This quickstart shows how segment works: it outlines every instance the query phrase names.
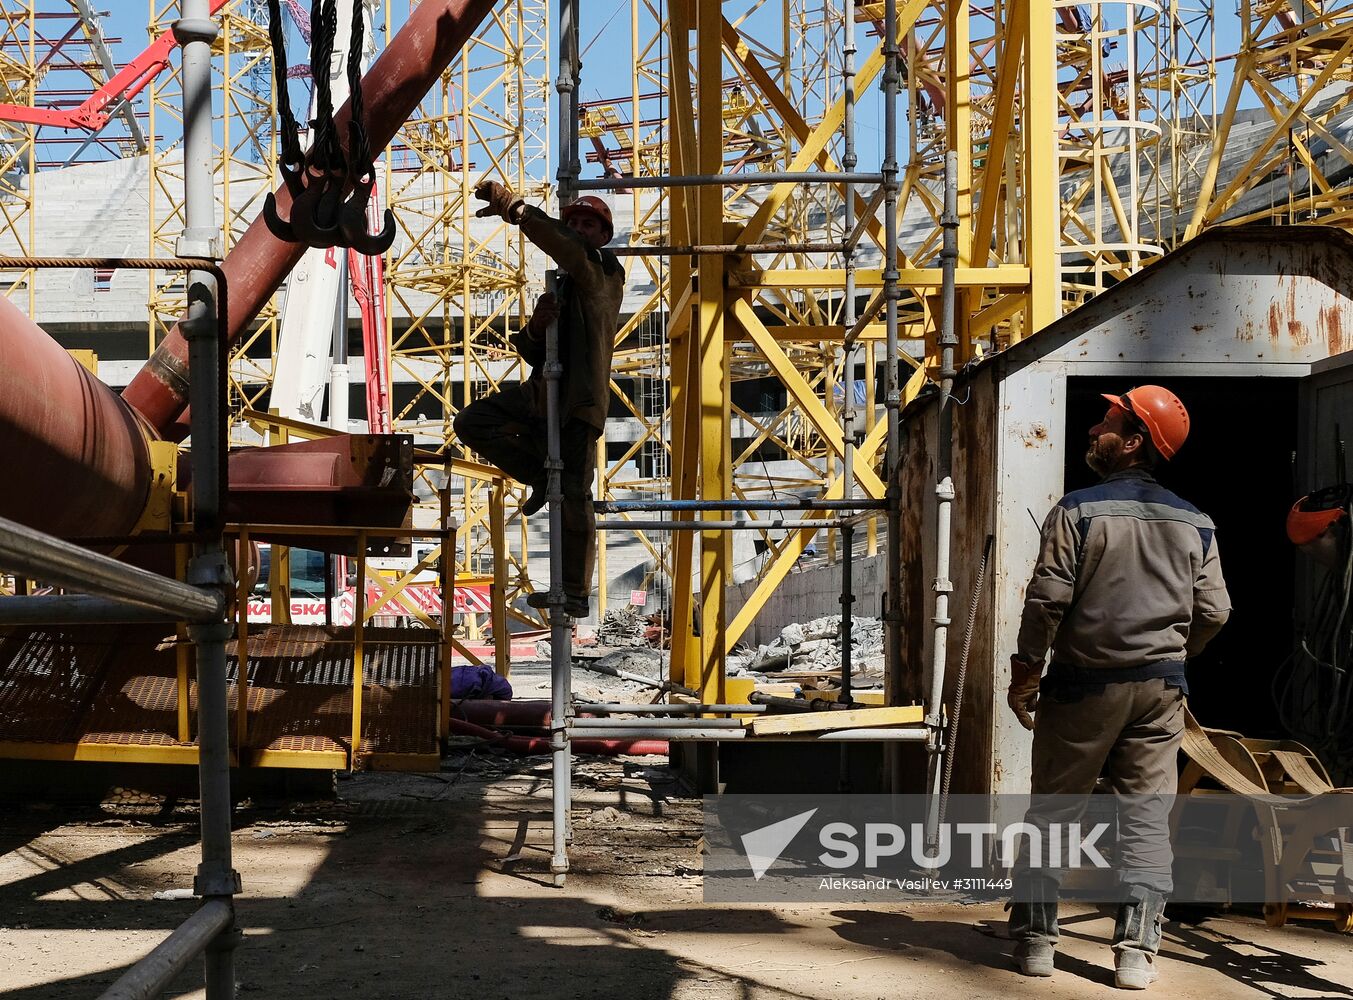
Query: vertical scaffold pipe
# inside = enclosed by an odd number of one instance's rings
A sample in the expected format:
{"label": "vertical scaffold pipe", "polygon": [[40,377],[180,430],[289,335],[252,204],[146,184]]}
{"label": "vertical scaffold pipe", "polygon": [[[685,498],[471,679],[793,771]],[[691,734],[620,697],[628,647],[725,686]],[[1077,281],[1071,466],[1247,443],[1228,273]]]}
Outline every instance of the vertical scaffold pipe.
{"label": "vertical scaffold pipe", "polygon": [[[564,608],[562,536],[562,419],[560,383],[563,373],[559,350],[558,319],[547,329],[545,370],[547,438],[547,492],[550,508],[548,619],[551,630],[551,656],[552,846],[551,869],[555,886],[564,886],[569,868],[568,846],[571,841],[572,766],[569,727],[572,709],[571,686],[571,621]],[[580,164],[577,159],[578,132],[577,97],[580,68],[578,44],[578,8],[576,0],[565,0],[560,9],[560,64],[556,84],[559,120],[559,142],[558,195],[561,208],[572,202]],[[553,293],[557,285],[556,272],[548,271],[546,279],[546,291]]]}
{"label": "vertical scaffold pipe", "polygon": [[957,235],[957,153],[950,151],[946,154],[944,180],[943,240],[941,252],[942,282],[940,329],[940,394],[937,427],[936,495],[938,502],[936,549],[935,606],[931,675],[926,705],[927,745],[928,756],[926,844],[931,849],[937,846],[939,797],[941,790],[943,747],[943,707],[949,624],[949,597],[953,589],[950,573],[950,555],[952,512],[956,492],[952,476],[953,392],[957,340],[955,321],[955,283],[958,254]]}
{"label": "vertical scaffold pipe", "polygon": [[[199,537],[187,570],[190,584],[230,590],[232,583],[222,537],[226,484],[224,470],[224,374],[221,369],[221,339],[224,335],[217,322],[216,297],[220,292],[211,273],[193,270],[189,275],[189,312],[182,329],[189,351],[191,393],[198,404],[192,418],[193,522]],[[219,901],[231,906],[242,885],[232,862],[228,703],[225,644],[234,631],[223,619],[189,626],[197,658],[201,859],[193,886],[205,903]],[[218,33],[206,0],[183,0],[182,17],[172,27],[182,51],[185,200],[185,227],[177,247],[180,255],[203,257],[215,256],[215,224],[212,159],[211,46]],[[233,923],[207,945],[203,958],[206,1000],[228,1000],[235,996],[233,955],[239,934]]]}
{"label": "vertical scaffold pipe", "polygon": [[[855,145],[855,54],[855,1],[847,0],[844,6],[844,34],[842,72],[843,96],[843,172],[854,173],[858,161]],[[843,499],[849,501],[854,497],[856,448],[857,444],[854,396],[856,353],[853,339],[848,336],[843,341],[842,415],[843,448],[842,465]],[[854,530],[848,526],[841,530],[842,568],[840,644],[842,649],[840,699],[845,705],[852,702],[853,584],[851,580]],[[851,238],[855,228],[855,185],[848,181],[843,187],[843,253],[844,287],[842,307],[843,330],[850,331],[856,322],[856,281],[854,245]],[[840,748],[839,767],[839,790],[845,793],[850,788],[850,749],[844,742]]]}
{"label": "vertical scaffold pipe", "polygon": [[[559,385],[562,373],[559,354],[558,320],[547,329],[545,370],[547,439],[547,492],[550,508],[548,617],[551,633],[551,721],[550,726],[552,761],[552,846],[551,869],[556,886],[563,886],[569,869],[568,849],[571,796],[571,753],[568,730],[571,702],[568,682],[571,671],[571,622],[564,609],[562,543],[562,506],[563,500]],[[554,270],[547,273],[546,290],[553,293],[557,284]]]}
{"label": "vertical scaffold pipe", "polygon": [[[426,0],[417,6],[363,79],[368,136],[372,152],[383,150],[495,5],[497,0]],[[251,224],[222,262],[230,292],[227,337],[232,343],[243,334],[307,249],[303,244],[286,243],[273,236],[260,216]],[[179,326],[174,327],[122,395],[162,436],[180,441],[186,434],[188,348]],[[334,117],[341,143],[347,143],[350,103],[345,103]],[[285,217],[290,213],[291,197],[284,184],[275,191],[279,212]]]}
{"label": "vertical scaffold pipe", "polygon": [[[887,588],[884,612],[885,636],[885,661],[890,692],[896,697],[902,686],[902,662],[901,601],[902,583],[901,547],[900,431],[901,387],[899,378],[900,348],[898,334],[899,279],[897,205],[899,192],[897,150],[897,103],[901,81],[897,40],[896,0],[886,0],[884,24],[884,143],[882,169],[884,195],[883,204],[885,231],[883,286],[885,305],[886,351],[884,387],[887,427],[885,462],[885,483],[889,505],[887,521]],[[889,783],[894,791],[900,791],[901,785],[900,746],[891,748],[888,754]]]}

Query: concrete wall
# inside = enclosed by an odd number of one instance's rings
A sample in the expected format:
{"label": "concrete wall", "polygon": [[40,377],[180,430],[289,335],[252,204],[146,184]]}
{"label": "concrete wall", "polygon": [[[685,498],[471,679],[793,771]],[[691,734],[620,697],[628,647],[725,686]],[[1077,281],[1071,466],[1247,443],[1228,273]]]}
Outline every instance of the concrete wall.
{"label": "concrete wall", "polygon": [[[841,567],[838,563],[820,564],[789,574],[768,601],[741,641],[750,645],[769,643],[788,625],[840,613]],[[877,556],[854,559],[852,576],[855,597],[854,612],[860,616],[881,617],[883,595],[886,584],[886,555],[882,552]],[[729,608],[741,607],[753,594],[756,585],[754,581],[728,589]]]}

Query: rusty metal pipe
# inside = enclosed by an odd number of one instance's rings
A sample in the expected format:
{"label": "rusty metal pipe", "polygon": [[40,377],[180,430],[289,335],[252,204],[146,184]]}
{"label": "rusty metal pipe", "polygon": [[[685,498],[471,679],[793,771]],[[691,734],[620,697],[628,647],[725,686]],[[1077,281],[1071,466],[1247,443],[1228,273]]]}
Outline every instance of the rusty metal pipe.
{"label": "rusty metal pipe", "polygon": [[60,537],[129,534],[144,510],[150,486],[149,430],[109,387],[88,371],[8,299],[0,296],[0,442],[9,479],[0,515]]}
{"label": "rusty metal pipe", "polygon": [[[363,79],[369,141],[373,151],[383,150],[495,4],[494,0],[425,0],[413,12]],[[307,246],[283,242],[272,235],[261,216],[256,218],[222,263],[231,288],[226,335],[231,343],[240,337],[300,259]],[[187,434],[187,344],[177,324],[121,396],[167,440],[182,440]],[[292,199],[284,184],[274,192],[280,214],[288,218]],[[350,101],[334,115],[338,134],[346,142]]]}
{"label": "rusty metal pipe", "polygon": [[[157,435],[116,393],[80,364],[8,299],[0,298],[0,448],[14,481],[0,495],[0,515],[57,537],[79,539],[129,536],[142,517],[153,482],[149,443]],[[0,256],[0,268],[62,268],[199,269],[216,274],[222,301],[226,297],[224,277],[215,262],[190,258],[97,258]]]}

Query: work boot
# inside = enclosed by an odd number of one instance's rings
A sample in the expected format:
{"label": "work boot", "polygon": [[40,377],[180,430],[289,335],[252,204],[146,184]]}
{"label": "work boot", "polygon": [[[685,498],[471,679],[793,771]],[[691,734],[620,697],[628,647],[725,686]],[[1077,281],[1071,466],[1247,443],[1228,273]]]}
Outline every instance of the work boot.
{"label": "work boot", "polygon": [[1119,989],[1144,990],[1159,978],[1159,973],[1154,964],[1154,955],[1137,949],[1125,948],[1116,952],[1115,961],[1115,984]]}
{"label": "work boot", "polygon": [[521,514],[528,517],[537,513],[544,507],[548,499],[548,485],[544,480],[531,485],[531,492],[521,507]]}
{"label": "work boot", "polygon": [[1115,985],[1121,989],[1144,990],[1160,976],[1153,962],[1161,941],[1163,913],[1166,900],[1163,894],[1143,886],[1127,886],[1128,899],[1119,906],[1115,927],[1113,946],[1115,953]]}
{"label": "work boot", "polygon": [[1016,879],[1014,899],[1011,904],[1008,924],[1009,936],[1017,942],[1012,961],[1023,975],[1034,977],[1048,977],[1053,974],[1055,947],[1059,938],[1057,917],[1058,905],[1058,885],[1055,880],[1041,876],[1026,875]]}
{"label": "work boot", "polygon": [[[573,618],[587,618],[590,614],[590,599],[585,596],[565,595],[563,609],[566,614]],[[548,592],[535,592],[527,596],[527,604],[534,609],[548,611],[550,607]]]}

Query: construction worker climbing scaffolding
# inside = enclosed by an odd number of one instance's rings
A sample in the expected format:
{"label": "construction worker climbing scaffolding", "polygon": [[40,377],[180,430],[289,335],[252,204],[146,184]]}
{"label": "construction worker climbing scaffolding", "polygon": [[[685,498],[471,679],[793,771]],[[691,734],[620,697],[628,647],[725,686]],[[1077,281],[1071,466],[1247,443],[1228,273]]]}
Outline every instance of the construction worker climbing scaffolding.
{"label": "construction worker climbing scaffolding", "polygon": [[[509,188],[487,180],[475,189],[476,198],[489,203],[476,213],[480,217],[496,215],[519,227],[529,240],[552,258],[564,272],[556,293],[541,295],[527,325],[512,338],[513,346],[533,370],[527,381],[503,388],[470,404],[455,417],[454,428],[460,440],[532,491],[521,511],[528,516],[539,511],[547,500],[546,453],[545,332],[557,319],[562,373],[561,425],[563,551],[565,612],[575,618],[588,617],[595,556],[596,533],[591,492],[598,436],[602,435],[609,407],[611,363],[624,289],[624,272],[616,256],[604,248],[615,235],[610,209],[602,199],[587,195],[564,207],[561,221],[526,203]],[[545,593],[531,595],[531,606],[545,608]]]}
{"label": "construction worker climbing scaffolding", "polygon": [[[1030,823],[1045,831],[1050,823],[1075,823],[1102,770],[1134,819],[1120,824],[1118,867],[1123,893],[1114,935],[1116,982],[1120,988],[1143,989],[1158,977],[1154,965],[1165,899],[1173,889],[1167,800],[1177,789],[1177,758],[1184,731],[1187,658],[1197,655],[1228,618],[1230,607],[1211,518],[1163,488],[1152,475],[1157,463],[1174,458],[1189,432],[1189,415],[1180,400],[1165,388],[1147,385],[1113,397],[1102,421],[1091,429],[1086,463],[1103,478],[1098,485],[1066,495],[1050,512],[1042,527],[1040,555],[1026,592],[1016,653],[1012,657],[1008,704],[1025,728],[1034,730]],[[1009,929],[1017,944],[1014,959],[1024,975],[1050,976],[1057,937],[1057,873],[1028,867],[1027,850],[1016,865]]]}

